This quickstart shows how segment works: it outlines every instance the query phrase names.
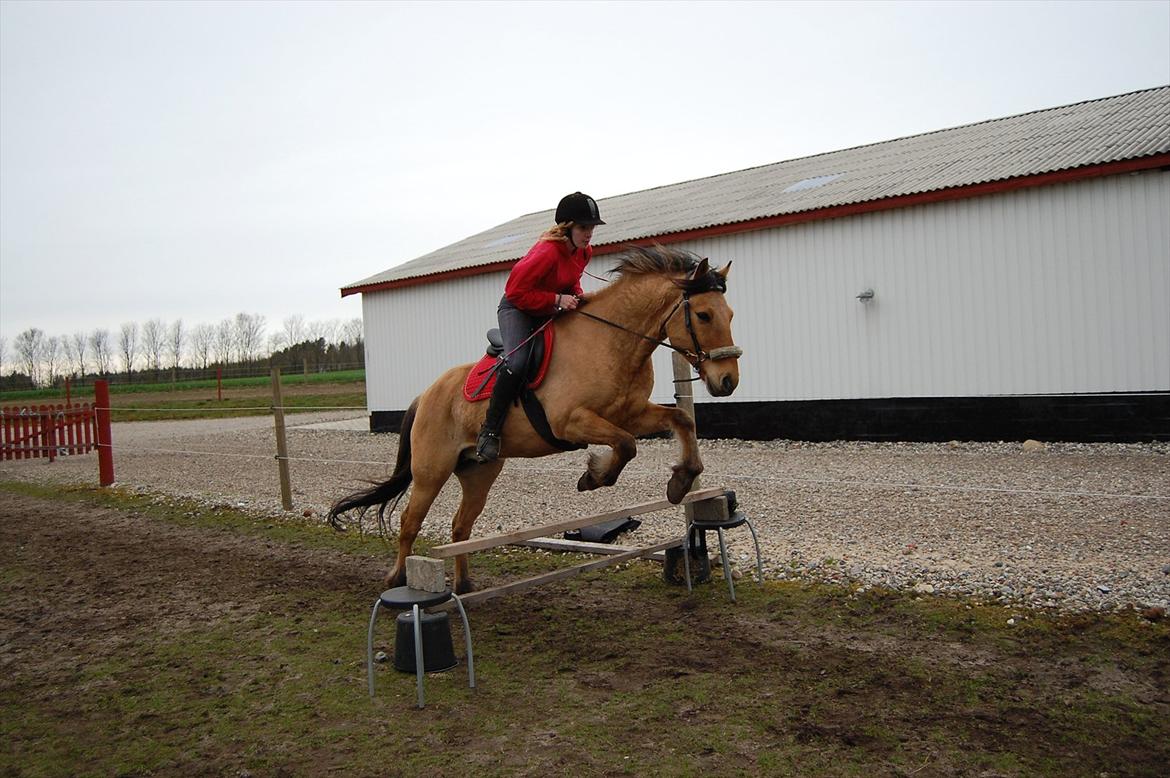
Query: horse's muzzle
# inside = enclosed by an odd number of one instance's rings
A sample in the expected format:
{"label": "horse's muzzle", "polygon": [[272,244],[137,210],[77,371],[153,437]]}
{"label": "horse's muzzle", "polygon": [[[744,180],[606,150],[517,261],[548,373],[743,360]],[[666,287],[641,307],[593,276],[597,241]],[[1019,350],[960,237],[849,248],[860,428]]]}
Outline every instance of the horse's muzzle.
{"label": "horse's muzzle", "polygon": [[719,397],[731,395],[737,387],[738,383],[738,375],[731,373],[725,373],[721,376],[713,375],[704,376],[704,382],[708,391],[712,396]]}

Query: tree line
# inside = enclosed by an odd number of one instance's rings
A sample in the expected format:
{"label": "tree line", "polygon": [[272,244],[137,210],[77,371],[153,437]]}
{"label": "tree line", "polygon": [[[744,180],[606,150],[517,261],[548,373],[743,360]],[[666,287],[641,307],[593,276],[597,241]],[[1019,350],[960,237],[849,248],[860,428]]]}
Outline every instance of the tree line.
{"label": "tree line", "polygon": [[58,386],[67,378],[82,382],[94,378],[131,382],[136,380],[181,380],[212,375],[217,368],[225,375],[259,374],[274,366],[291,369],[334,370],[364,367],[362,319],[307,321],[299,314],[284,319],[280,328],[269,333],[264,315],[240,313],[214,324],[201,324],[188,328],[180,318],[170,322],[160,319],[124,323],[115,332],[102,328],[65,335],[48,335],[38,328],[30,328],[17,335],[9,346],[6,338],[0,336],[0,391]]}

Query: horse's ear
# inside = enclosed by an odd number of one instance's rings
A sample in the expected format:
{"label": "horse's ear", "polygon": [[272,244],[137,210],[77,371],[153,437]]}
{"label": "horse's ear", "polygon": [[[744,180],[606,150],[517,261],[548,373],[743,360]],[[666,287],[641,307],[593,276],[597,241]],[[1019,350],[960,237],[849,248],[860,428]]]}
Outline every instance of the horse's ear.
{"label": "horse's ear", "polygon": [[720,268],[715,271],[717,273],[726,281],[732,262],[730,260],[724,267]]}
{"label": "horse's ear", "polygon": [[705,277],[710,271],[708,258],[703,258],[689,277],[695,279]]}

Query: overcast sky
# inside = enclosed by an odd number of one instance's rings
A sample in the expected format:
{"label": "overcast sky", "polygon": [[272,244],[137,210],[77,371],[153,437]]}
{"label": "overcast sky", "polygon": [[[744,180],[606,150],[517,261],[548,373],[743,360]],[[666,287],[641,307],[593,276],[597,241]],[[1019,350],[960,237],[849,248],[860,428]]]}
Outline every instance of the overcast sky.
{"label": "overcast sky", "polygon": [[1170,2],[608,3],[37,2],[2,0],[0,4],[0,334],[9,344],[28,326],[56,336],[153,318],[183,319],[188,328],[245,312],[265,315],[271,332],[293,313],[312,320],[360,317],[359,297],[339,297],[339,288],[526,213],[551,208],[564,193],[579,189],[599,198],[813,154],[1170,83]]}

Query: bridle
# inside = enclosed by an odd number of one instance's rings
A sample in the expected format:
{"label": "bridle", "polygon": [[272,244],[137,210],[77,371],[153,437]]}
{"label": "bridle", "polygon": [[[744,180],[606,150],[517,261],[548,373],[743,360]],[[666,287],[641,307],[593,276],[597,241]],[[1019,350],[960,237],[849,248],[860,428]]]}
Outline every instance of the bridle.
{"label": "bridle", "polygon": [[[726,282],[717,274],[711,273],[719,281],[710,281],[707,288],[696,290],[684,290],[680,299],[665,318],[659,328],[660,337],[654,338],[578,308],[572,312],[634,335],[645,340],[670,349],[680,354],[697,373],[702,362],[707,361],[740,357],[743,352],[739,346],[724,346],[705,351],[701,346],[693,325],[690,298],[692,294],[714,291],[726,292]],[[666,327],[681,307],[683,309],[685,327],[691,338],[693,350],[683,348],[670,343],[666,338]]]}

